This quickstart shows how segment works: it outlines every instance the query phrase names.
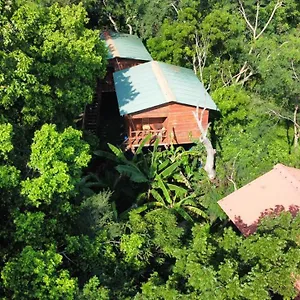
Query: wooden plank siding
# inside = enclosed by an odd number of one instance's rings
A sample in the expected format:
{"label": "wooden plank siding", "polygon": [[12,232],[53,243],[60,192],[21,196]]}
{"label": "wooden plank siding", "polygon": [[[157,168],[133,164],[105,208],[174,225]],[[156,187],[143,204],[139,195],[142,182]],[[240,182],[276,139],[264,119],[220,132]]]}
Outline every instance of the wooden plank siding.
{"label": "wooden plank siding", "polygon": [[[170,109],[168,117],[169,121],[169,125],[168,132],[174,131],[174,139],[178,144],[182,144],[191,143],[191,135],[193,139],[198,139],[200,136],[200,132],[195,119],[193,113],[196,109],[196,108],[192,106],[184,105],[177,103],[170,104]],[[202,123],[205,128],[208,124],[209,113],[207,109],[203,115]],[[201,116],[202,109],[199,109],[199,119]]]}
{"label": "wooden plank siding", "polygon": [[117,71],[118,71],[138,65],[143,63],[146,61],[130,59],[118,58],[108,59],[107,71],[106,74],[104,78],[100,80],[100,83],[102,92],[114,92],[115,90],[113,77],[113,73]]}
{"label": "wooden plank siding", "polygon": [[114,71],[118,71],[136,66],[146,62],[147,61],[131,59],[123,58],[114,58],[109,60],[109,65],[113,67],[114,69]]}
{"label": "wooden plank siding", "polygon": [[[163,127],[167,130],[167,135],[164,140],[163,144],[187,144],[200,137],[200,132],[194,117],[193,112],[197,109],[193,106],[185,105],[177,103],[168,103],[164,105],[145,110],[144,111],[125,116],[126,121],[126,125],[128,136],[130,137],[132,131],[138,130],[135,125],[137,121],[150,119],[149,122],[156,123],[159,118],[166,118],[163,123]],[[208,125],[209,111],[207,109],[203,114],[202,124],[204,128]],[[201,117],[202,109],[199,108],[199,118]],[[135,141],[132,145],[137,145]]]}

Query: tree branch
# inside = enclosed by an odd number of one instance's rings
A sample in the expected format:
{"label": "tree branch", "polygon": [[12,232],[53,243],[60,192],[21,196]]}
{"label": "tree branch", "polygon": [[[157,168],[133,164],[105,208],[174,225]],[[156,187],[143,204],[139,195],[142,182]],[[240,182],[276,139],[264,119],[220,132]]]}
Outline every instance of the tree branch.
{"label": "tree branch", "polygon": [[177,8],[173,2],[169,5],[171,5],[175,11],[178,16],[179,14],[179,12]]}
{"label": "tree branch", "polygon": [[64,251],[63,251],[58,254],[61,254],[69,261],[75,265],[77,265],[72,259],[71,260]]}
{"label": "tree branch", "polygon": [[[118,28],[116,23],[109,12],[106,12],[108,18],[112,24],[113,26],[115,31],[118,32],[119,32]],[[102,0],[103,5],[106,7],[107,7],[107,5],[106,0]]]}
{"label": "tree branch", "polygon": [[260,38],[260,37],[268,27],[272,20],[278,8],[279,8],[282,6],[283,2],[279,0],[277,0],[277,2],[275,5],[269,18],[265,25],[259,34],[257,35],[258,22],[259,16],[260,4],[259,0],[257,2],[257,4],[255,22],[254,27],[251,23],[248,18],[244,8],[243,4],[241,0],[238,0],[240,6],[240,10],[245,21],[250,30],[252,31],[253,35],[253,40],[255,41]]}
{"label": "tree branch", "polygon": [[297,122],[297,119],[298,107],[299,109],[298,105],[296,105],[294,111],[293,119],[294,127],[294,147],[296,148],[298,147],[299,133],[299,126]]}
{"label": "tree branch", "polygon": [[260,1],[258,0],[257,3],[256,15],[255,20],[255,27],[254,25],[255,34],[256,36],[256,33],[258,25],[259,12],[260,8]]}
{"label": "tree branch", "polygon": [[293,123],[296,127],[300,129],[300,125],[297,123],[295,123],[294,119],[291,118],[283,115],[278,112],[275,111],[271,109],[269,109],[269,112],[282,119],[288,120],[289,121]]}
{"label": "tree branch", "polygon": [[247,76],[244,76],[244,78],[236,84],[240,85],[244,85],[247,80],[249,80],[249,78],[254,74],[251,70]]}
{"label": "tree branch", "polygon": [[297,80],[298,81],[300,81],[300,80],[297,74],[294,66],[294,62],[292,60],[291,64],[294,76],[293,78]]}
{"label": "tree branch", "polygon": [[230,181],[233,185],[234,187],[234,191],[238,190],[237,189],[236,181],[235,183],[233,176],[234,178],[235,166],[236,162],[239,155],[241,151],[242,150],[240,150],[235,157],[234,160],[232,168],[232,171],[230,177],[227,176],[228,181]]}
{"label": "tree branch", "polygon": [[199,71],[200,79],[203,84],[203,71],[206,65],[208,48],[208,44],[207,41],[202,41],[201,46],[198,34],[196,31],[195,36],[195,49],[196,55],[193,56],[193,68],[196,75],[197,71],[197,68]]}
{"label": "tree branch", "polygon": [[115,31],[118,32],[119,32],[116,22],[114,21],[110,14],[108,14],[108,17],[113,26]]}
{"label": "tree branch", "polygon": [[128,23],[130,19],[130,18],[129,16],[126,20],[126,24],[129,29],[129,34],[132,35],[133,30],[132,26]]}
{"label": "tree branch", "polygon": [[255,40],[256,40],[262,35],[269,25],[273,18],[275,14],[276,10],[282,6],[283,2],[278,0],[267,22],[261,32],[256,36]]}
{"label": "tree branch", "polygon": [[253,32],[253,36],[255,36],[255,29],[252,25],[248,19],[244,8],[241,0],[238,0],[240,6],[240,10],[244,19],[245,19],[246,23],[250,29]]}
{"label": "tree branch", "polygon": [[245,61],[244,64],[240,70],[239,73],[234,76],[233,77],[232,79],[236,78],[235,83],[239,83],[238,82],[243,73],[248,72],[246,71],[250,68],[248,67],[247,66],[247,61]]}

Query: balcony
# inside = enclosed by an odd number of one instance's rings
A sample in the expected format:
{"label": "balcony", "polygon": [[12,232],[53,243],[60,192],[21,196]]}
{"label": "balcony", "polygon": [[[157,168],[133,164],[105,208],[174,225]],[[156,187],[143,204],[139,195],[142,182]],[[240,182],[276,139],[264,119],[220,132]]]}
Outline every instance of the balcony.
{"label": "balcony", "polygon": [[126,139],[124,143],[129,147],[134,147],[139,146],[143,139],[147,137],[150,133],[151,134],[151,138],[149,142],[145,145],[152,145],[158,138],[159,140],[159,144],[163,144],[163,145],[167,144],[167,130],[163,128],[159,130],[157,130],[151,129],[131,131],[128,138]]}

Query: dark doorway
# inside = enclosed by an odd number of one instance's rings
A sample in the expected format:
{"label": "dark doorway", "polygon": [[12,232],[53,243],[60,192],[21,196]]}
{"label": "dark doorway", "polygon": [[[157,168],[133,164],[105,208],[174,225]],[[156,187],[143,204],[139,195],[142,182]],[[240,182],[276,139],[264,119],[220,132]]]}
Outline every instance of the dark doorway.
{"label": "dark doorway", "polygon": [[122,139],[124,127],[123,120],[120,115],[116,93],[114,92],[102,92],[100,111],[99,118],[99,136],[101,143],[121,144],[123,140]]}

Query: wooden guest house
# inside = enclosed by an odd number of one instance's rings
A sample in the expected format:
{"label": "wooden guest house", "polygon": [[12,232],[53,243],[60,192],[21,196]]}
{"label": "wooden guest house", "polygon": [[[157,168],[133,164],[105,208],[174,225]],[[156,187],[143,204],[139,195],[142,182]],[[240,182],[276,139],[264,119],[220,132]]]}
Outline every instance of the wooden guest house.
{"label": "wooden guest house", "polygon": [[[189,144],[200,137],[200,131],[193,113],[199,106],[199,120],[201,117],[203,129],[208,126],[209,112],[217,109],[215,104],[197,77],[192,70],[152,60],[150,55],[141,41],[135,36],[116,33],[103,33],[102,38],[106,42],[109,52],[107,74],[105,78],[99,82],[97,96],[93,104],[86,107],[85,118],[85,128],[93,131],[101,137],[105,127],[113,128],[120,126],[120,116],[123,116],[123,131],[125,135],[123,143],[127,148],[136,148],[147,135],[152,134],[150,144],[159,138],[159,145],[182,144]],[[117,132],[117,127],[113,131]]]}
{"label": "wooden guest house", "polygon": [[118,134],[118,127],[120,127],[120,117],[113,79],[113,73],[117,71],[144,63],[152,60],[152,58],[140,39],[136,36],[132,35],[107,31],[101,34],[100,38],[105,42],[108,52],[107,61],[108,59],[106,77],[98,81],[97,88],[93,103],[86,106],[83,123],[84,129],[88,130],[105,139],[111,134],[114,136]]}
{"label": "wooden guest house", "polygon": [[[208,126],[209,110],[216,110],[217,108],[215,104],[205,89],[192,70],[156,61],[152,61],[147,63],[120,71],[114,73],[114,78],[115,86],[120,112],[125,118],[125,126],[128,137],[126,142],[129,147],[133,147],[138,146],[142,139],[150,133],[153,135],[153,140],[159,137],[161,145],[178,144],[187,144],[192,143],[193,139],[199,139],[200,132],[196,121],[193,114],[199,105],[199,119],[202,115],[202,124],[204,128]],[[206,110],[202,113],[203,107]]]}

